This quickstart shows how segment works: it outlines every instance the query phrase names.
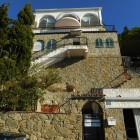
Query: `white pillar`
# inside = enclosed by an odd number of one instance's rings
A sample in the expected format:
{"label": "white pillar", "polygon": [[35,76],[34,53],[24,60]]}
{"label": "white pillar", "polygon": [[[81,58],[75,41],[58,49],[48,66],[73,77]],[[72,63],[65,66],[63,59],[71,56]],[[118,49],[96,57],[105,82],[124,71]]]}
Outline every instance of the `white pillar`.
{"label": "white pillar", "polygon": [[102,21],[102,17],[101,10],[103,9],[100,8],[98,12],[100,22],[101,26],[103,24]]}
{"label": "white pillar", "polygon": [[133,109],[133,113],[134,115],[136,128],[137,132],[138,140],[140,140],[140,109]]}

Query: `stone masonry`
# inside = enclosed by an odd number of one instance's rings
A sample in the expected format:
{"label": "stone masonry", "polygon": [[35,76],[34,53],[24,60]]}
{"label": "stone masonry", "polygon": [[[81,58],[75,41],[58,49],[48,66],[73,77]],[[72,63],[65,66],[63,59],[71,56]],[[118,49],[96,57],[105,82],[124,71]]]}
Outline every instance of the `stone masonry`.
{"label": "stone masonry", "polygon": [[[79,37],[86,37],[87,39],[88,46],[89,52],[90,53],[94,56],[97,57],[112,57],[112,56],[116,57],[120,57],[120,51],[119,47],[118,40],[116,32],[95,32],[93,33],[81,33],[83,34]],[[40,40],[44,41],[44,47],[48,46],[47,45],[47,42],[51,39],[55,39],[57,42],[57,46],[62,47],[66,46],[64,45],[70,42],[73,37],[74,36],[69,36],[70,35],[66,33],[64,34],[47,34],[35,35],[34,40],[34,42],[38,40]],[[112,48],[107,48],[105,44],[105,39],[109,38],[107,37],[111,37],[113,39],[114,43],[114,47]],[[101,38],[102,39],[104,43],[104,47],[102,48],[95,48],[95,41],[97,38]],[[69,41],[68,37],[71,39]],[[93,34],[95,35],[92,35]]]}
{"label": "stone masonry", "polygon": [[[5,131],[20,132],[27,135],[26,136],[28,140],[82,140],[83,134],[82,111],[83,107],[89,100],[70,100],[71,95],[83,95],[90,92],[91,88],[111,88],[113,85],[110,86],[111,81],[117,78],[117,85],[122,81],[122,76],[118,80],[118,76],[122,74],[124,70],[122,66],[122,60],[120,54],[119,46],[116,32],[94,32],[94,36],[93,33],[82,33],[81,37],[86,37],[89,51],[88,52],[87,58],[78,57],[72,58],[66,58],[52,66],[57,69],[62,79],[58,84],[53,85],[49,88],[45,90],[44,101],[40,104],[58,105],[60,108],[60,113],[56,113],[28,112],[0,112],[0,131]],[[124,126],[124,122],[123,118],[122,109],[105,109],[103,101],[100,102],[103,112],[103,124],[105,136],[105,140],[126,140],[126,134]],[[47,34],[35,35],[34,42],[38,40],[43,40],[45,44],[44,46],[46,47],[47,43],[50,39],[54,39],[58,42],[57,46],[65,47],[66,39],[69,35],[66,33],[64,34]],[[110,36],[114,41],[114,47],[108,49],[104,43],[104,48],[95,48],[95,42],[96,38],[101,38],[104,40]],[[107,118],[111,116],[117,118],[116,126],[109,127],[107,124]],[[74,84],[76,88],[76,92],[67,92],[65,86],[66,82]],[[126,87],[127,82],[122,86]],[[135,84],[130,82],[129,87],[131,84]],[[41,71],[38,72],[41,73]]]}
{"label": "stone masonry", "polygon": [[[61,77],[62,77],[62,81],[58,85],[54,85],[47,90],[46,91],[44,103],[51,104],[56,104],[60,106],[60,114],[35,113],[13,112],[0,113],[0,131],[5,131],[20,132],[25,134],[29,140],[82,140],[82,109],[84,105],[89,101],[87,100],[71,100],[65,104],[66,100],[70,97],[71,94],[84,94],[90,91],[91,88],[102,88],[113,79],[123,72],[123,68],[121,65],[121,58],[117,57],[111,57],[113,58],[105,57],[93,57],[93,55],[88,55],[87,59],[79,58],[73,58],[67,59],[67,58],[53,66],[58,70]],[[126,140],[126,136],[124,126],[122,111],[121,109],[105,109],[102,105],[103,111],[103,124],[105,132],[105,140]],[[66,92],[65,87],[65,82],[73,83],[76,87],[76,93],[70,92]],[[118,117],[116,126],[109,127],[106,120],[110,116]],[[59,86],[59,90],[55,90],[56,86]]]}

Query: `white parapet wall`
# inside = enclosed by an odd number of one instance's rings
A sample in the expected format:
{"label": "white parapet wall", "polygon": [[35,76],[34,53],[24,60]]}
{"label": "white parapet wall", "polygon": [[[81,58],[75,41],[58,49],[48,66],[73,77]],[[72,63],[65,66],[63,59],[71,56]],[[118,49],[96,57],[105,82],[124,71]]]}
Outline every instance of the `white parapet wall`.
{"label": "white parapet wall", "polygon": [[[53,29],[51,30],[47,29],[49,30],[45,29],[44,30],[42,29],[35,29],[34,28],[33,33],[39,33],[37,34],[42,33],[65,33],[63,32],[70,33],[71,31],[75,31],[77,30],[71,29]],[[89,31],[87,32],[99,31],[99,28],[95,27],[97,28],[93,27],[95,28],[83,28],[79,30],[82,30],[82,32],[86,32]]]}
{"label": "white parapet wall", "polygon": [[132,89],[134,88],[130,89],[129,88],[125,89],[105,89],[104,88],[103,93],[105,96],[105,108],[140,108],[140,88],[136,88]]}

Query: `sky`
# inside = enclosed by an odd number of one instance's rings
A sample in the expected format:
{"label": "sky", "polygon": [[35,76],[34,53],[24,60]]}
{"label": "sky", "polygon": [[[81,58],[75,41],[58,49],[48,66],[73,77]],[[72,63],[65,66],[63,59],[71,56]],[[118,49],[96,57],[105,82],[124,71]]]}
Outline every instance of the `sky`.
{"label": "sky", "polygon": [[8,3],[10,4],[9,9],[9,17],[12,18],[16,19],[19,12],[24,7],[26,3],[30,3],[32,4],[32,8],[33,10],[38,9],[46,9],[65,8],[79,8],[98,7],[102,7],[102,13],[103,23],[107,25],[115,25],[115,27],[118,33],[124,32],[123,31],[124,26],[128,26],[129,30],[130,29],[136,26],[140,26],[140,0],[0,0],[0,5],[4,3]]}

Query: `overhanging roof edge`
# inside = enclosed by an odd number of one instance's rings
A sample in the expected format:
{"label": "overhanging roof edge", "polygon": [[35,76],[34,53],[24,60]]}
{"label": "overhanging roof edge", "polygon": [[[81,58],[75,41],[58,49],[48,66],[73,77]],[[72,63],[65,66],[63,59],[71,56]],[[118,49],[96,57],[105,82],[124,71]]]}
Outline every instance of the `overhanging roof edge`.
{"label": "overhanging roof edge", "polygon": [[88,8],[62,8],[58,9],[60,8],[56,9],[37,9],[33,10],[33,13],[46,12],[52,12],[65,11],[74,11],[72,10],[79,11],[83,11],[90,10],[88,11],[97,10],[102,10],[102,7],[88,7],[90,8],[86,7]]}

